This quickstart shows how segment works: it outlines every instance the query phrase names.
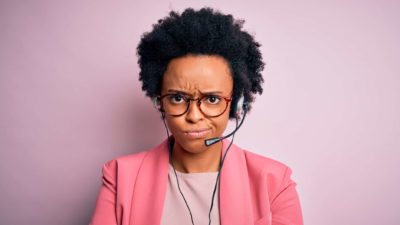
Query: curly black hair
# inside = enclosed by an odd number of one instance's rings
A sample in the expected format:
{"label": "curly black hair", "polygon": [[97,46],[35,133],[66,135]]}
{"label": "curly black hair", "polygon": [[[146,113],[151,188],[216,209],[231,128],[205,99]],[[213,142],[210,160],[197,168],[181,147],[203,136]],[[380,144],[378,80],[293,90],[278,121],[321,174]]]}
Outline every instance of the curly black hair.
{"label": "curly black hair", "polygon": [[154,24],[152,32],[147,32],[142,35],[141,40],[137,48],[138,62],[140,69],[139,80],[142,81],[142,89],[150,99],[160,95],[162,84],[163,76],[169,63],[172,59],[182,57],[188,55],[217,55],[221,56],[228,62],[233,78],[234,87],[233,90],[233,101],[229,117],[234,119],[236,106],[239,97],[243,95],[244,99],[250,111],[251,104],[254,100],[254,94],[262,94],[263,89],[261,85],[264,81],[261,74],[265,64],[262,60],[262,56],[259,49],[261,45],[255,41],[252,35],[241,29],[245,20],[235,20],[231,14],[226,15],[208,7],[196,11],[192,8],[186,9],[181,15],[175,11],[171,11],[168,16]]}

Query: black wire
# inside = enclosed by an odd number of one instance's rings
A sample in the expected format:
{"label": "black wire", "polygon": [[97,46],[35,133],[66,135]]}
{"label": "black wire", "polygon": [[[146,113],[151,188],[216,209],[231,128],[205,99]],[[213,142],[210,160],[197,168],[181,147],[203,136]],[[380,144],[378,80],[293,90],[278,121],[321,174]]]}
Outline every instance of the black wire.
{"label": "black wire", "polygon": [[[211,203],[211,206],[209,212],[209,225],[211,225],[211,214],[214,202],[214,199],[216,191],[217,186],[220,182],[220,174],[223,164],[224,161],[228,151],[233,143],[234,137],[235,137],[235,133],[233,133],[231,141],[226,151],[225,152],[223,157],[221,161],[218,173],[215,186],[214,187]],[[238,127],[238,119],[236,118],[235,117],[236,121],[236,130]]]}

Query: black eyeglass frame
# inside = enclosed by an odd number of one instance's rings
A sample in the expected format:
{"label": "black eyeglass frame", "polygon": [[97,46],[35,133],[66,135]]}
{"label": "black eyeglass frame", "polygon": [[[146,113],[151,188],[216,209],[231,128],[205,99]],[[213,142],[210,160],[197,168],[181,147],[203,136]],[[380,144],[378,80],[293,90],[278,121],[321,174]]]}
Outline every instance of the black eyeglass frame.
{"label": "black eyeglass frame", "polygon": [[[183,113],[175,115],[173,114],[169,114],[166,112],[165,111],[163,107],[163,103],[162,99],[166,97],[175,95],[179,95],[179,93],[170,93],[160,96],[158,96],[156,97],[160,104],[159,110],[164,113],[166,113],[171,116],[178,117],[184,115],[189,109],[190,105],[192,101],[197,101],[197,105],[200,111],[207,117],[212,118],[221,116],[222,114],[226,112],[227,109],[229,104],[233,99],[218,95],[205,95],[201,97],[197,98],[193,98],[188,96],[189,95],[181,94],[187,104],[187,108],[186,109]],[[200,106],[201,104],[201,100],[205,98],[205,97],[209,97],[211,96],[220,97],[226,101],[226,105],[224,110],[219,114],[214,116],[207,115],[207,114],[203,112]]]}

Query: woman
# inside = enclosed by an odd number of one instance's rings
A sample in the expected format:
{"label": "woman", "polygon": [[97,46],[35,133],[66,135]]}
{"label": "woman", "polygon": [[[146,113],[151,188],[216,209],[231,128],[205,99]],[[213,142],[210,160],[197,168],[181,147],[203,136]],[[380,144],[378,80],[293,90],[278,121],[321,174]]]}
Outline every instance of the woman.
{"label": "woman", "polygon": [[223,137],[229,119],[236,119],[237,128],[230,136],[239,128],[257,93],[262,94],[262,79],[261,72],[264,66],[258,44],[251,35],[242,30],[243,21],[234,20],[232,16],[222,14],[209,8],[204,8],[197,11],[189,8],[181,14],[173,12],[153,26],[153,31],[144,34],[138,47],[141,87],[152,100],[160,112],[166,129],[167,139],[156,147],[146,151],[117,158],[106,163],[103,168],[103,182],[91,224],[96,225],[116,224],[121,225],[221,224],[226,225],[298,225],[303,224],[299,199],[295,188],[296,183],[290,179],[291,170],[284,164],[240,148]]}

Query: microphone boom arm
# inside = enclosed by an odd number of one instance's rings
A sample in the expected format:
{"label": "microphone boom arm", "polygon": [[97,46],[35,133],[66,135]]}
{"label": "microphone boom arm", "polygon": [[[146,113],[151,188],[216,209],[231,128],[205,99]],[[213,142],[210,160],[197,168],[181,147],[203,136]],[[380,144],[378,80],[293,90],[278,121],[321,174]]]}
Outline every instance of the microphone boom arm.
{"label": "microphone boom arm", "polygon": [[240,123],[235,129],[234,131],[227,135],[222,137],[217,137],[205,140],[205,145],[208,147],[218,142],[231,136],[235,133],[237,132],[237,131],[241,126],[242,125],[247,113],[247,112],[245,109],[243,116],[243,117]]}

